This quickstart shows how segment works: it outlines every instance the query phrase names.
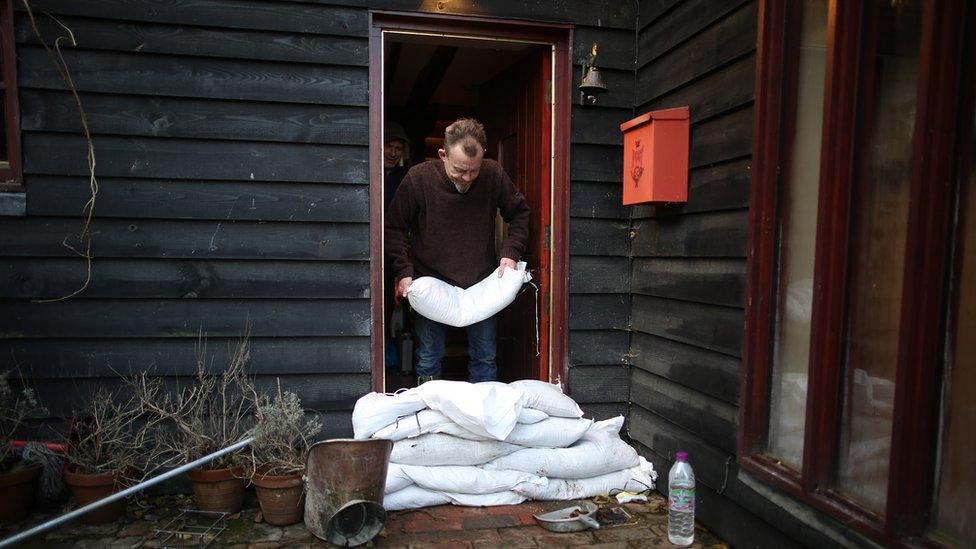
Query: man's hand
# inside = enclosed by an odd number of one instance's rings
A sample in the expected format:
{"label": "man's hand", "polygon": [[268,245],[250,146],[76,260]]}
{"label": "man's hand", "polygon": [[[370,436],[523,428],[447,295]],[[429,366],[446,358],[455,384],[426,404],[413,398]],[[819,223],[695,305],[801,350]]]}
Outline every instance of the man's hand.
{"label": "man's hand", "polygon": [[403,297],[407,297],[407,292],[412,283],[412,277],[407,277],[400,280],[397,290],[398,294]]}
{"label": "man's hand", "polygon": [[516,262],[509,258],[501,258],[497,272],[497,275],[500,279],[503,275],[505,267],[515,270],[517,269]]}

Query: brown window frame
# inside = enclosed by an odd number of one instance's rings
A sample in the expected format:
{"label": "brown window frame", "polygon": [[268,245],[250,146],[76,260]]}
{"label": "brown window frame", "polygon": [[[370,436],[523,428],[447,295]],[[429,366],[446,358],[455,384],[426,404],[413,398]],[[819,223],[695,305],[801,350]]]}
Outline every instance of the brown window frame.
{"label": "brown window frame", "polygon": [[5,91],[4,100],[5,119],[6,123],[3,129],[6,139],[9,161],[6,166],[0,164],[0,192],[20,192],[24,190],[22,168],[20,134],[20,125],[16,68],[15,41],[13,27],[13,12],[11,0],[0,0],[0,60],[2,60],[3,82],[0,86]]}
{"label": "brown window frame", "polygon": [[764,453],[768,435],[780,220],[778,191],[790,146],[790,137],[796,108],[799,26],[802,4],[798,1],[760,0],[753,161],[750,201],[746,320],[738,460],[742,468],[875,540],[894,545],[932,544],[923,538],[934,493],[935,446],[939,436],[938,420],[947,312],[946,280],[951,247],[953,194],[961,169],[950,160],[972,128],[972,102],[959,100],[973,94],[973,79],[962,71],[965,47],[971,53],[973,28],[964,29],[964,10],[973,11],[973,1],[924,2],[908,226],[902,303],[887,502],[883,516],[866,509],[832,489],[838,449],[837,431],[842,411],[840,396],[843,361],[853,182],[861,169],[857,128],[870,124],[872,71],[870,46],[875,43],[877,2],[830,2],[819,200],[817,219],[810,357],[802,472],[790,469]]}

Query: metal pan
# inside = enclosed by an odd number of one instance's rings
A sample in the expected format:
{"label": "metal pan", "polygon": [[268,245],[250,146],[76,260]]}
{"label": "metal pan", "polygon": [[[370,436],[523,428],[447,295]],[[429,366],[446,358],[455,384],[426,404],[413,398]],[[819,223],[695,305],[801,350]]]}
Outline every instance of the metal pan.
{"label": "metal pan", "polygon": [[[599,529],[600,525],[594,516],[598,509],[597,505],[591,502],[582,502],[581,504],[539,515],[533,517],[547,530],[560,533],[582,531],[590,528]],[[579,512],[577,516],[570,516],[575,512]]]}

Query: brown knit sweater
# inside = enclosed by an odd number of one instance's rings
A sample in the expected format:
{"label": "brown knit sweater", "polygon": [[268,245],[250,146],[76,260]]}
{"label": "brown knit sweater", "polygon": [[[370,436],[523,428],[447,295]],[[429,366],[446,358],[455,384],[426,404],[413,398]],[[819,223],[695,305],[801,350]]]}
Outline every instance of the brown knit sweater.
{"label": "brown knit sweater", "polygon": [[479,174],[466,193],[460,193],[447,176],[443,163],[440,159],[425,162],[411,168],[401,183],[386,216],[385,231],[386,250],[397,278],[432,276],[462,288],[471,287],[499,266],[494,247],[494,230],[496,210],[500,211],[504,220],[509,223],[508,233],[501,250],[501,256],[518,261],[527,244],[529,226],[529,210],[524,198],[498,163],[493,160],[484,160]]}

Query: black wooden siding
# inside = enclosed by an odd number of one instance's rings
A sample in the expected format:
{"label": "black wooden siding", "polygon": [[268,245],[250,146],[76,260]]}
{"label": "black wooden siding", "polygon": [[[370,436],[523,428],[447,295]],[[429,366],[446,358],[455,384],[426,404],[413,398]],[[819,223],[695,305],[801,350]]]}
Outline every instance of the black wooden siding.
{"label": "black wooden siding", "polygon": [[250,323],[252,338],[252,367],[262,386],[280,378],[285,388],[299,391],[308,406],[325,414],[328,435],[347,434],[349,409],[357,396],[369,390],[369,313],[366,12],[362,9],[306,4],[215,2],[183,3],[38,1],[31,2],[48,43],[64,32],[42,12],[50,12],[74,32],[78,47],[64,47],[64,56],[82,98],[94,136],[100,187],[95,209],[92,282],[85,294],[67,301],[37,305],[30,300],[62,296],[79,287],[85,276],[84,263],[60,244],[81,229],[81,210],[88,197],[84,142],[74,102],[20,10],[15,17],[28,217],[0,219],[4,309],[0,322],[0,353],[32,379],[53,416],[67,415],[92,388],[114,383],[116,375],[148,370],[166,377],[193,373],[198,332],[205,332],[216,365],[226,364],[228,349]]}
{"label": "black wooden siding", "polygon": [[[347,3],[273,1],[33,0],[31,4],[48,43],[64,32],[44,14],[50,13],[73,31],[79,46],[64,48],[64,56],[83,101],[94,136],[100,187],[94,214],[92,282],[84,294],[66,301],[42,304],[31,301],[62,296],[78,288],[85,276],[85,263],[61,244],[82,229],[81,211],[88,196],[84,142],[74,101],[30,28],[21,6],[15,16],[28,216],[0,218],[1,298],[0,366],[16,366],[34,382],[53,416],[66,416],[92,388],[114,383],[116,375],[148,370],[166,377],[193,373],[198,332],[205,333],[216,365],[226,364],[228,349],[250,323],[253,369],[262,385],[280,377],[286,389],[297,390],[308,406],[325,413],[328,436],[350,435],[349,413],[356,399],[370,390],[370,327],[368,161],[368,8],[416,11],[421,2],[397,0]],[[620,206],[620,138],[615,126],[633,114],[636,4],[597,5],[581,0],[569,2],[451,2],[448,11],[543,21],[577,23],[574,60],[582,59],[594,40],[602,44],[601,61],[610,90],[596,107],[573,107],[571,190],[570,332],[569,355],[573,396],[600,417],[625,412],[630,380],[626,363],[630,306],[629,213]]]}
{"label": "black wooden siding", "polygon": [[[636,5],[630,2],[608,3],[601,8],[620,12],[621,20],[611,19],[592,11],[600,8],[600,3],[578,2],[574,35],[570,189],[570,310],[569,327],[570,393],[587,412],[602,418],[626,413],[629,396],[629,367],[626,356],[629,347],[630,271],[629,211],[622,206],[622,138],[618,125],[631,118],[633,112]],[[577,88],[581,77],[581,61],[587,57],[594,42],[600,47],[597,61],[610,92],[600,96],[596,105],[580,106]]]}
{"label": "black wooden siding", "polygon": [[628,431],[639,451],[651,460],[661,475],[660,490],[667,492],[667,474],[676,451],[688,451],[698,480],[698,519],[735,547],[767,547],[860,545],[865,543],[835,521],[796,503],[740,470],[736,463],[744,312],[749,185],[752,143],[758,14],[756,1],[715,2],[710,0],[641,0],[639,10],[636,85],[636,113],[688,104],[691,108],[691,148],[688,204],[668,207],[635,207],[632,275],[631,405]]}

